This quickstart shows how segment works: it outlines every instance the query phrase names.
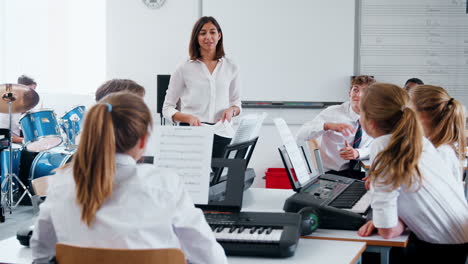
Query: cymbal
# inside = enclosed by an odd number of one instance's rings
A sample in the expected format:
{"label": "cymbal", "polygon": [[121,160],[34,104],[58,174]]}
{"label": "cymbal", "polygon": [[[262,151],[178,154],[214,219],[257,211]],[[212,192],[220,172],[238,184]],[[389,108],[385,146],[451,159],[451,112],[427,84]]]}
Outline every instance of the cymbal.
{"label": "cymbal", "polygon": [[19,84],[0,84],[0,113],[9,113],[9,106],[7,102],[12,101],[12,113],[22,113],[27,111],[31,109],[37,105],[39,101],[39,96],[35,90],[27,86]]}

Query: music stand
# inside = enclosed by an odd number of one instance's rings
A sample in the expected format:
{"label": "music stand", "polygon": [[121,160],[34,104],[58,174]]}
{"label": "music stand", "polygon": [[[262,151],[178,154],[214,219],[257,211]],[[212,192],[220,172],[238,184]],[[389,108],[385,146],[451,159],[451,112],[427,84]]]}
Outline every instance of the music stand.
{"label": "music stand", "polygon": [[[242,159],[246,160],[246,168],[248,164],[252,155],[254,149],[259,138],[257,137],[253,139],[242,143],[234,144],[226,146],[223,158],[226,159]],[[215,169],[213,177],[211,181],[210,186],[212,186],[222,181],[221,177],[224,170],[224,168]]]}

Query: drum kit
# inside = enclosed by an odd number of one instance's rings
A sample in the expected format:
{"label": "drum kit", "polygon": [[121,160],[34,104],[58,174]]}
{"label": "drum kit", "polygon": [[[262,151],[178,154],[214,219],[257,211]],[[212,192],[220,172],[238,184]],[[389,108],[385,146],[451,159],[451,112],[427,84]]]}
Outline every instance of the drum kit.
{"label": "drum kit", "polygon": [[[70,161],[76,150],[77,144],[77,137],[80,132],[85,111],[85,106],[77,106],[68,111],[58,120],[53,109],[38,109],[30,110],[39,103],[39,96],[34,89],[18,84],[0,84],[0,113],[5,113],[9,115],[9,131],[11,131],[12,125],[12,113],[23,113],[19,121],[24,136],[23,145],[13,143],[13,137],[12,133],[8,133],[8,149],[3,149],[0,153],[0,223],[5,220],[4,215],[5,211],[12,212],[27,194],[32,199],[32,195],[29,187],[31,182],[36,179],[45,176],[55,174],[55,170]],[[24,147],[29,152],[38,152],[31,165],[28,187],[18,178],[21,156]],[[14,193],[19,191],[20,186],[24,191],[21,196],[14,202]]]}

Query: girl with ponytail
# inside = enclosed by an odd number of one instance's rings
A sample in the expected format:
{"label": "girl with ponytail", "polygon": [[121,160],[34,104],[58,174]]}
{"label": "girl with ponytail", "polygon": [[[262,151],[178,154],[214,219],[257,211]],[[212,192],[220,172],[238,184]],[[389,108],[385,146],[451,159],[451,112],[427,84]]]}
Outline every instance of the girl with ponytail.
{"label": "girl with ponytail", "polygon": [[401,235],[407,226],[413,233],[410,237],[410,241],[413,245],[406,255],[407,260],[414,263],[431,263],[441,257],[452,256],[456,259],[455,263],[464,263],[468,249],[468,208],[462,188],[458,187],[454,178],[445,176],[450,170],[430,141],[423,136],[423,130],[417,118],[416,112],[410,108],[410,98],[406,91],[393,84],[376,83],[370,86],[361,99],[361,124],[368,134],[374,138],[370,152],[371,166],[369,176],[372,197],[371,206],[373,210],[372,220],[361,227],[357,233],[361,236],[369,236],[377,229],[378,234],[385,238],[390,238]]}
{"label": "girl with ponytail", "polygon": [[165,248],[181,248],[190,263],[227,263],[223,249],[217,242],[201,211],[194,206],[182,183],[174,172],[166,169],[160,170],[149,164],[137,164],[136,162],[143,154],[152,124],[152,118],[149,110],[141,97],[128,93],[112,93],[91,108],[86,115],[78,149],[71,164],[59,170],[49,185],[46,201],[42,204],[30,244],[35,263],[47,262],[49,257],[55,255],[55,243],[64,243],[84,247],[136,249]]}
{"label": "girl with ponytail", "polygon": [[441,87],[429,85],[423,85],[412,88],[409,93],[414,108],[423,127],[425,135],[433,144],[441,155],[443,160],[451,166],[451,173],[458,181],[462,181],[463,162],[465,159],[465,151],[466,141],[464,133],[465,127],[465,110],[462,104],[453,98]]}

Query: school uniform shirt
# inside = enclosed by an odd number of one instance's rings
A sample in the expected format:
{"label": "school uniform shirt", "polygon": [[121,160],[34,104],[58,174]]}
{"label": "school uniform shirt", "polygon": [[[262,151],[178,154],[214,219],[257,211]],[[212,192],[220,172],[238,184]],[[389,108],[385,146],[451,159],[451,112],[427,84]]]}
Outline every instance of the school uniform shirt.
{"label": "school uniform shirt", "polygon": [[200,210],[194,207],[193,203],[177,175],[170,170],[157,170],[154,166],[147,164],[137,164],[132,157],[122,154],[116,154],[116,172],[112,196],[105,201],[96,213],[95,219],[90,227],[81,221],[81,208],[76,202],[75,185],[71,166],[60,171],[54,176],[49,188],[46,201],[40,206],[40,211],[30,243],[33,257],[38,264],[44,259],[55,254],[55,243],[62,243],[85,247],[134,249],[182,248],[188,263],[228,263],[223,249],[216,241],[213,233]]}
{"label": "school uniform shirt", "polygon": [[[388,191],[391,186],[386,186],[379,179],[371,184],[371,206],[373,210],[373,221],[376,228],[392,228],[396,226],[399,217],[419,239],[429,243],[440,244],[460,244],[468,242],[468,207],[461,184],[453,177],[446,177],[451,168],[441,159],[440,155],[430,141],[423,138],[423,150],[418,165],[422,178],[421,185],[416,181],[410,189],[402,186],[392,191]],[[374,139],[371,147],[370,158],[372,163],[378,153],[388,145],[391,135],[385,135]],[[383,175],[378,177],[387,177]]]}
{"label": "school uniform shirt", "polygon": [[215,123],[217,119],[220,119],[224,110],[232,106],[237,106],[241,110],[240,88],[238,68],[231,60],[223,57],[218,62],[212,74],[209,71],[206,65],[199,60],[189,60],[178,67],[174,74],[171,75],[170,81],[163,107],[163,114],[165,118],[172,120],[172,116],[178,112],[176,106],[180,98],[180,112],[193,115],[197,117],[203,122]]}
{"label": "school uniform shirt", "polygon": [[[359,115],[353,111],[349,102],[344,102],[343,104],[331,106],[320,112],[313,120],[306,123],[301,127],[297,134],[297,140],[309,140],[321,137],[320,142],[320,151],[325,172],[331,170],[340,171],[348,169],[350,161],[340,157],[340,149],[345,148],[345,141],[347,141],[352,147],[355,135],[352,132],[350,136],[345,136],[339,132],[328,130],[324,130],[324,123],[345,123],[351,125],[357,131],[358,125]],[[359,152],[359,159],[367,159],[369,156],[369,147],[372,139],[362,128],[362,137],[360,145],[356,150]]]}
{"label": "school uniform shirt", "polygon": [[[20,136],[20,126],[19,122],[22,115],[21,113],[12,113],[12,117],[11,130],[14,135],[19,136]],[[0,128],[9,129],[9,114],[1,113],[0,114]]]}
{"label": "school uniform shirt", "polygon": [[450,173],[446,174],[455,177],[455,179],[461,183],[463,180],[463,175],[462,173],[463,169],[462,165],[463,166],[456,153],[452,146],[448,144],[443,144],[438,147],[437,150],[441,157],[444,162],[449,165],[450,169]]}

